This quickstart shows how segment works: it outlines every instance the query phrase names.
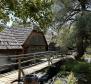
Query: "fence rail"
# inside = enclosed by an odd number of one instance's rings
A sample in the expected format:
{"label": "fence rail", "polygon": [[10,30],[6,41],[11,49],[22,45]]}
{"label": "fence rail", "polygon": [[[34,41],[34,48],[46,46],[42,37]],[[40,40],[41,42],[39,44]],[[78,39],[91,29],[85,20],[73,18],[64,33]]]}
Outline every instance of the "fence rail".
{"label": "fence rail", "polygon": [[28,62],[32,62],[31,61],[35,63],[33,64],[36,64],[36,60],[42,60],[46,59],[47,62],[48,60],[48,64],[49,66],[52,62],[52,59],[57,58],[58,58],[58,54],[57,56],[58,52],[52,51],[46,51],[44,52],[40,52],[32,53],[17,55],[12,55],[4,56],[0,56],[0,58],[9,58],[15,60],[19,60],[15,63],[12,63],[0,65],[0,68],[11,67],[15,65],[19,66],[18,67],[18,80],[22,79],[21,78],[21,74],[23,74],[23,77],[25,75],[22,68],[23,68],[22,65],[23,64]]}
{"label": "fence rail", "polygon": [[43,54],[48,55],[46,54],[50,55],[48,54],[58,53],[55,51],[44,51],[46,52],[42,52],[30,53],[26,54],[14,55],[10,55],[4,56],[0,56],[0,58],[8,58],[6,57],[13,58],[22,57],[26,56],[31,57],[33,55],[45,55]]}
{"label": "fence rail", "polygon": [[[14,60],[19,60],[20,59],[21,60],[21,64],[25,63],[29,61],[34,61],[39,59],[40,60],[44,58],[49,59],[52,57],[55,57],[53,56],[57,54],[57,52],[53,51],[47,51],[43,52],[31,53],[25,54],[15,55],[1,56],[0,57],[0,58],[4,58],[9,59],[7,58]],[[18,62],[14,63],[12,63],[1,65],[0,66],[1,67],[7,67],[18,64]],[[22,62],[22,60],[23,60],[23,61]],[[26,61],[25,62],[25,60],[26,60]]]}

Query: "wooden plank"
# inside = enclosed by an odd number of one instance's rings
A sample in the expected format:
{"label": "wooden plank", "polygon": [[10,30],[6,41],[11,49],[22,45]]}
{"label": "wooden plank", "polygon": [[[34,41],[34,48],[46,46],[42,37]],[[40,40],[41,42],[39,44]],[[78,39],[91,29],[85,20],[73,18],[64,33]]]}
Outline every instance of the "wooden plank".
{"label": "wooden plank", "polygon": [[[16,70],[5,74],[1,77],[0,78],[0,84],[12,84],[10,83],[18,78],[18,70]],[[26,75],[29,74],[33,73],[42,69],[48,67],[48,62],[44,62],[44,63],[36,65],[36,66],[31,67],[24,69],[23,70]],[[55,63],[59,61],[61,59],[53,59],[52,63]]]}

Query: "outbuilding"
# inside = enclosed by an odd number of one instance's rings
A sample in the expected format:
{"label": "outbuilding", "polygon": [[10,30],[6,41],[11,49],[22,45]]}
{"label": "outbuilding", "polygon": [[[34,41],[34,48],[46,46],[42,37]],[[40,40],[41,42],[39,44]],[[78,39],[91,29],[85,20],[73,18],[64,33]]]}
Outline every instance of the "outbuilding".
{"label": "outbuilding", "polygon": [[1,32],[0,33],[0,54],[7,54],[5,55],[10,54],[10,55],[13,54],[24,54],[34,52],[47,51],[48,47],[45,37],[43,33],[43,32],[38,29],[26,28],[7,28]]}

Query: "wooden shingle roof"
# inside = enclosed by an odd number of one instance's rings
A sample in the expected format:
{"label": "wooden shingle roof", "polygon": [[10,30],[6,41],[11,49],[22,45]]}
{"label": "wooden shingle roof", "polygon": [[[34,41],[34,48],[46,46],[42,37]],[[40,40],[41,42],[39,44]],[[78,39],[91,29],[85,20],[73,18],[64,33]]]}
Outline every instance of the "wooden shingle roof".
{"label": "wooden shingle roof", "polygon": [[22,48],[17,41],[13,36],[13,35],[8,33],[2,32],[0,32],[0,49],[22,49]]}
{"label": "wooden shingle roof", "polygon": [[28,37],[32,31],[34,29],[28,28],[8,28],[4,30],[6,31],[4,32],[7,32],[14,35],[13,36],[15,39],[16,37],[17,42],[18,40],[19,45],[23,45],[23,44]]}
{"label": "wooden shingle roof", "polygon": [[[1,32],[0,33],[0,49],[20,49],[24,48],[21,46],[25,46],[23,45],[29,42],[27,41],[28,39],[28,38],[33,30],[37,30],[36,29],[28,28],[6,28]],[[31,44],[36,45],[41,44],[39,45],[44,45],[46,41],[43,36],[40,35],[40,37],[39,35],[40,39],[38,39],[38,36],[37,36],[34,37],[34,36],[30,39],[32,39]],[[44,41],[41,41],[41,39],[44,39]]]}
{"label": "wooden shingle roof", "polygon": [[0,49],[22,49],[22,46],[25,41],[29,35],[32,31],[32,29],[28,28],[8,28],[4,29],[1,33],[0,31]]}

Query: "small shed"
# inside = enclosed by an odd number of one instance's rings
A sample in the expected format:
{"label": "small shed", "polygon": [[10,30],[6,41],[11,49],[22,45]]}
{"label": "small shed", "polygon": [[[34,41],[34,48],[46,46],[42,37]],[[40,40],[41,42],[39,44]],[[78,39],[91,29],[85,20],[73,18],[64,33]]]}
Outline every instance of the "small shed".
{"label": "small shed", "polygon": [[4,32],[0,32],[0,54],[20,54],[27,53],[36,52],[43,51],[47,51],[48,47],[45,37],[43,33],[43,32],[40,31],[40,30],[29,28],[4,28],[6,29],[2,31]]}

